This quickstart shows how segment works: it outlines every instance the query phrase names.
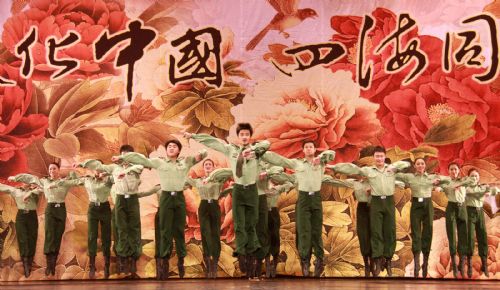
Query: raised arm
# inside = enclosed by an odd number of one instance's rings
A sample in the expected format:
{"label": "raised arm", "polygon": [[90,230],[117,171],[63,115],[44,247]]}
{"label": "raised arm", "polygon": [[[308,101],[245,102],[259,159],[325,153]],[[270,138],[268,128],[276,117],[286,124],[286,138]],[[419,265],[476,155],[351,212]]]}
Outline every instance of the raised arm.
{"label": "raised arm", "polygon": [[112,174],[117,165],[115,164],[103,165],[99,160],[89,159],[79,164],[80,167],[87,168],[92,170],[96,170],[103,171],[109,174]]}
{"label": "raised arm", "polygon": [[269,178],[273,183],[282,184],[287,183],[285,182],[295,183],[296,181],[294,176],[285,173],[283,167],[277,166],[271,166],[266,172]]}
{"label": "raised arm", "polygon": [[336,179],[331,176],[327,175],[325,175],[322,180],[322,183],[328,184],[337,187],[344,187],[353,188],[354,186],[353,181],[349,179],[346,180]]}
{"label": "raised arm", "polygon": [[161,186],[158,184],[157,184],[147,191],[142,192],[138,192],[137,194],[138,198],[146,197],[154,194],[161,190]]}
{"label": "raised arm", "polygon": [[366,172],[365,172],[364,168],[361,168],[351,163],[337,163],[339,164],[331,165],[327,165],[327,169],[328,168],[340,173],[350,175],[358,175],[367,176]]}
{"label": "raised arm", "polygon": [[43,185],[40,179],[34,175],[23,173],[24,174],[20,174],[13,176],[9,177],[9,181],[20,182],[27,184],[34,184],[40,187],[43,187]]}
{"label": "raised arm", "polygon": [[12,195],[15,194],[16,188],[5,184],[1,184],[0,182],[0,192],[4,192]]}
{"label": "raised arm", "polygon": [[202,160],[207,157],[208,154],[206,149],[202,149],[195,155],[186,157],[186,164],[188,167],[192,167],[193,166]]}
{"label": "raised arm", "polygon": [[401,171],[411,166],[411,163],[406,161],[397,161],[391,164],[390,163],[390,167],[394,169],[396,172]]}
{"label": "raised arm", "polygon": [[156,168],[159,166],[158,162],[154,162],[153,160],[148,158],[142,154],[134,152],[130,152],[120,156],[116,156],[113,158],[135,165],[141,165],[147,168]]}
{"label": "raised arm", "polygon": [[395,175],[396,181],[403,183],[403,187],[409,184],[409,179],[411,176],[411,174],[407,173],[396,173]]}
{"label": "raised arm", "polygon": [[325,150],[318,156],[322,164],[325,164],[329,162],[334,160],[336,152],[332,150]]}
{"label": "raised arm", "polygon": [[210,148],[220,152],[226,155],[228,155],[230,151],[229,148],[230,145],[225,143],[221,140],[210,135],[206,134],[192,134],[186,133],[184,137],[191,138],[204,145]]}
{"label": "raised arm", "polygon": [[253,152],[254,150],[255,155],[258,157],[262,156],[269,148],[270,146],[270,142],[266,140],[263,141],[259,142],[258,142],[254,144],[250,147]]}
{"label": "raised arm", "polygon": [[263,160],[269,163],[274,165],[292,169],[295,169],[296,165],[296,164],[295,160],[286,158],[276,153],[271,151],[268,151],[263,154],[262,159]]}
{"label": "raised arm", "polygon": [[224,182],[233,176],[233,173],[231,169],[227,168],[218,168],[211,172],[209,176],[207,181],[210,182],[222,183]]}

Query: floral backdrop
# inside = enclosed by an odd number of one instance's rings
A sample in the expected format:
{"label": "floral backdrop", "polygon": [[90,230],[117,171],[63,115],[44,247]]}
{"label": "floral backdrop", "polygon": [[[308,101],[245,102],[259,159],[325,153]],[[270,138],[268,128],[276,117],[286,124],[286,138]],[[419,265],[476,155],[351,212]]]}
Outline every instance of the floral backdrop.
{"label": "floral backdrop", "polygon": [[[0,86],[0,182],[7,183],[8,176],[23,172],[44,176],[51,161],[60,160],[66,173],[74,162],[89,158],[98,158],[108,162],[122,144],[132,144],[139,152],[153,156],[164,156],[163,142],[170,137],[178,137],[185,145],[182,154],[193,154],[203,147],[182,138],[181,131],[206,133],[232,141],[236,122],[251,122],[255,128],[254,138],[271,140],[271,149],[287,157],[301,157],[301,139],[313,139],[321,150],[332,148],[338,153],[335,162],[350,162],[358,159],[361,148],[371,145],[385,145],[392,161],[423,156],[429,157],[431,170],[445,174],[448,161],[460,160],[465,171],[473,166],[478,168],[484,182],[497,183],[500,176],[500,79],[482,84],[471,78],[490,64],[491,44],[487,43],[489,32],[481,25],[476,26],[483,48],[484,67],[472,68],[461,64],[453,65],[447,74],[441,67],[446,33],[463,29],[460,20],[485,11],[500,18],[500,1],[485,0],[437,1],[428,0],[410,1],[319,1],[167,0],[163,1],[101,0],[2,0],[0,12],[0,77],[16,81],[16,86]],[[325,186],[321,190],[324,212],[323,240],[326,253],[325,277],[362,277],[363,263],[356,234],[356,202],[351,189]],[[168,44],[189,30],[208,26],[217,28],[221,33],[221,56],[224,82],[219,88],[198,80],[172,86],[168,79],[167,54],[176,54]],[[128,20],[141,19],[145,26],[155,28],[158,36],[135,65],[133,73],[133,99],[129,102],[126,95],[126,68],[115,66],[116,52],[98,62],[94,60],[93,43],[105,29],[111,34],[125,30]],[[88,279],[87,234],[86,218],[88,198],[83,188],[74,188],[67,198],[68,218],[56,269],[56,279]],[[383,65],[391,56],[393,45],[377,54],[373,49],[398,27],[397,16],[407,11],[419,24],[401,38],[403,46],[412,38],[418,38],[421,48],[428,56],[428,65],[420,76],[408,85],[401,85],[409,69],[390,74]],[[0,281],[24,280],[14,225],[17,210],[13,198],[0,193]],[[300,265],[295,243],[295,205],[298,191],[292,190],[280,197],[278,204],[281,220],[281,249],[278,274],[300,275]],[[396,192],[397,244],[393,265],[395,276],[413,276],[409,214],[411,191],[399,188]],[[334,63],[284,75],[277,67],[290,71],[297,61],[283,50],[306,44],[322,43],[334,40],[344,45],[347,54]],[[434,232],[429,273],[432,278],[452,278],[444,218],[446,197],[436,192],[433,196],[435,211]],[[204,276],[197,208],[200,200],[194,188],[186,191],[188,255],[185,262],[188,277]],[[143,254],[138,262],[139,277],[146,278],[155,276],[154,245],[154,215],[158,207],[157,196],[141,199]],[[50,80],[55,68],[47,64],[45,40],[51,36],[62,38],[71,29],[82,36],[78,44],[59,50],[57,57],[76,59],[81,66],[62,79]],[[247,43],[268,24],[277,12],[269,2],[278,3],[284,10],[290,3],[315,10],[315,17],[308,17],[282,33],[271,29],[253,49],[246,50]],[[239,277],[240,273],[236,259],[232,257],[234,238],[230,195],[219,200],[222,216],[222,252],[219,264],[219,276]],[[484,208],[488,233],[490,279],[500,279],[500,218],[497,212],[499,197],[488,200]],[[360,28],[365,14],[370,14],[376,23],[365,39],[365,59],[373,64],[373,79],[370,89],[361,89],[356,80]],[[15,48],[33,26],[38,27],[38,38],[33,45],[33,73],[27,80],[20,75],[21,59],[16,56]],[[45,199],[38,208],[40,227],[33,274],[27,280],[44,280],[45,260],[43,253]],[[156,173],[145,169],[142,176],[144,190],[159,182]],[[228,166],[224,156],[210,150],[209,154],[219,168]],[[479,257],[473,257],[474,278],[481,279]],[[103,277],[104,258],[97,256],[98,277]],[[204,173],[198,164],[191,173],[194,177]],[[170,271],[177,272],[176,259],[170,259]],[[452,39],[452,48],[459,45]]]}

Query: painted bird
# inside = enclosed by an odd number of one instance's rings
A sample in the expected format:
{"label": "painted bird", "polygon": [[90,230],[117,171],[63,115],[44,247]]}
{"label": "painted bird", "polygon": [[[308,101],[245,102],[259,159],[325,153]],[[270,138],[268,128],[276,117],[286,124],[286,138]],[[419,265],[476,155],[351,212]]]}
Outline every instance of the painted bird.
{"label": "painted bird", "polygon": [[273,18],[270,23],[255,36],[246,46],[246,50],[253,50],[264,37],[270,30],[276,30],[283,34],[287,39],[290,35],[284,31],[295,26],[301,23],[306,19],[316,17],[318,16],[315,10],[308,8],[302,9],[298,9],[298,4],[300,0],[268,0],[272,7],[278,12]]}

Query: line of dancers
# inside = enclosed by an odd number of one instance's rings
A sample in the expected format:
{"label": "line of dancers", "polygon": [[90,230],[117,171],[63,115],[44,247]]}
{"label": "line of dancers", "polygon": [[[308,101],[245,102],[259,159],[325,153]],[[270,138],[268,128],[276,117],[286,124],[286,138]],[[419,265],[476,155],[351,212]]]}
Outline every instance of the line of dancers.
{"label": "line of dancers", "polygon": [[[77,165],[87,170],[88,174],[79,176],[72,171],[67,177],[60,177],[59,163],[51,163],[48,168],[49,176],[41,178],[30,174],[19,174],[8,179],[23,185],[16,187],[0,184],[0,192],[11,193],[17,205],[16,228],[18,243],[26,278],[31,274],[38,230],[37,207],[40,193],[46,196],[44,253],[47,261],[45,275],[53,275],[65,227],[66,213],[65,200],[70,188],[83,185],[89,196],[88,229],[89,278],[95,279],[98,231],[101,227],[101,247],[105,262],[104,277],[109,279],[111,259],[111,233],[114,237],[113,251],[116,257],[116,272],[136,276],[137,268],[136,263],[142,252],[139,198],[155,194],[158,196],[159,208],[155,216],[155,255],[157,280],[165,280],[170,276],[169,260],[173,252],[174,240],[179,278],[185,276],[184,259],[187,253],[184,232],[186,224],[186,204],[183,191],[188,186],[197,188],[201,201],[198,210],[206,278],[216,278],[221,249],[220,240],[221,215],[218,199],[231,191],[235,238],[235,249],[233,254],[238,260],[240,272],[250,279],[260,279],[265,265],[265,278],[275,277],[280,253],[280,220],[277,202],[280,194],[296,188],[298,192],[295,215],[298,252],[303,276],[320,277],[324,270],[322,234],[323,214],[320,190],[323,183],[352,188],[357,201],[356,228],[365,267],[365,277],[377,276],[384,270],[392,277],[392,259],[396,246],[396,228],[394,194],[396,186],[409,187],[412,193],[410,218],[411,224],[412,251],[414,256],[414,276],[419,277],[420,268],[424,278],[428,276],[428,264],[433,232],[433,214],[432,191],[437,188],[443,191],[448,199],[446,211],[446,228],[449,241],[452,269],[455,277],[460,273],[464,278],[466,262],[468,277],[472,276],[471,260],[477,238],[483,273],[488,277],[487,258],[487,237],[482,209],[485,196],[498,194],[498,187],[480,183],[478,169],[470,169],[467,177],[461,177],[459,163],[449,163],[449,176],[426,173],[426,159],[418,158],[411,163],[406,161],[388,162],[384,148],[376,145],[370,153],[376,163],[372,166],[359,166],[352,163],[329,164],[335,159],[335,151],[326,150],[317,155],[315,142],[308,140],[302,140],[304,158],[289,159],[268,150],[270,145],[268,141],[251,143],[253,129],[249,123],[239,123],[236,129],[239,144],[228,144],[210,135],[183,133],[186,139],[192,139],[225,155],[230,163],[230,168],[216,168],[212,159],[207,158],[207,150],[202,150],[193,156],[181,157],[182,145],[176,138],[165,142],[166,157],[149,158],[137,152],[129,145],[120,146],[120,155],[112,157],[113,164],[104,164],[99,160],[87,160]],[[145,192],[139,192],[141,173],[145,168],[155,170],[159,176],[160,184]],[[190,168],[202,161],[204,177],[194,179],[189,177]],[[348,175],[349,179],[337,179],[325,174],[326,169],[338,174]],[[222,185],[229,180],[233,181],[231,189],[224,189]],[[315,255],[313,272],[311,268],[311,256]]]}

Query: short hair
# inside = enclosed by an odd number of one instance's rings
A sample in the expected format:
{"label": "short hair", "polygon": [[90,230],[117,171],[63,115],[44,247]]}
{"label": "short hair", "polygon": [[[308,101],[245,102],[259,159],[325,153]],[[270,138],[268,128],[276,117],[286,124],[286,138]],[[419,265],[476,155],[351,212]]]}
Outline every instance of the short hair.
{"label": "short hair", "polygon": [[457,166],[458,169],[460,169],[460,164],[459,166],[458,162],[457,162],[453,161],[455,162],[450,162],[448,165],[448,169],[449,171],[450,167],[454,165]]}
{"label": "short hair", "polygon": [[243,130],[249,130],[252,137],[253,133],[253,129],[250,123],[238,123],[236,128],[236,132],[238,136],[239,134],[239,132]]}
{"label": "short hair", "polygon": [[468,170],[468,174],[467,174],[469,177],[471,173],[475,171],[476,172],[479,174],[479,170],[476,168],[474,167]]}
{"label": "short hair", "polygon": [[386,154],[386,150],[385,147],[381,146],[375,146],[373,149],[373,156],[376,153],[382,153]]}
{"label": "short hair", "polygon": [[203,167],[206,162],[211,162],[214,167],[215,165],[215,163],[212,159],[209,158],[205,159],[202,163]]}
{"label": "short hair", "polygon": [[182,145],[181,142],[177,139],[169,139],[171,140],[167,140],[165,144],[165,148],[167,148],[169,144],[171,144],[172,143],[177,145],[179,149],[179,153],[182,149]]}
{"label": "short hair", "polygon": [[384,163],[388,164],[392,164],[392,160],[390,158],[386,157],[384,161]]}
{"label": "short hair", "polygon": [[130,145],[129,144],[125,144],[121,146],[120,149],[120,154],[124,152],[134,152],[134,148]]}
{"label": "short hair", "polygon": [[60,168],[60,164],[59,163],[54,161],[55,162],[51,162],[49,165],[50,168],[50,165],[54,165],[58,168]]}
{"label": "short hair", "polygon": [[302,148],[304,148],[306,144],[310,144],[309,143],[313,144],[313,145],[316,149],[316,145],[314,141],[309,139],[305,139],[307,140],[303,140],[302,143]]}
{"label": "short hair", "polygon": [[370,156],[374,156],[373,151],[375,147],[376,146],[369,146],[365,147],[360,150],[359,157],[361,159]]}

